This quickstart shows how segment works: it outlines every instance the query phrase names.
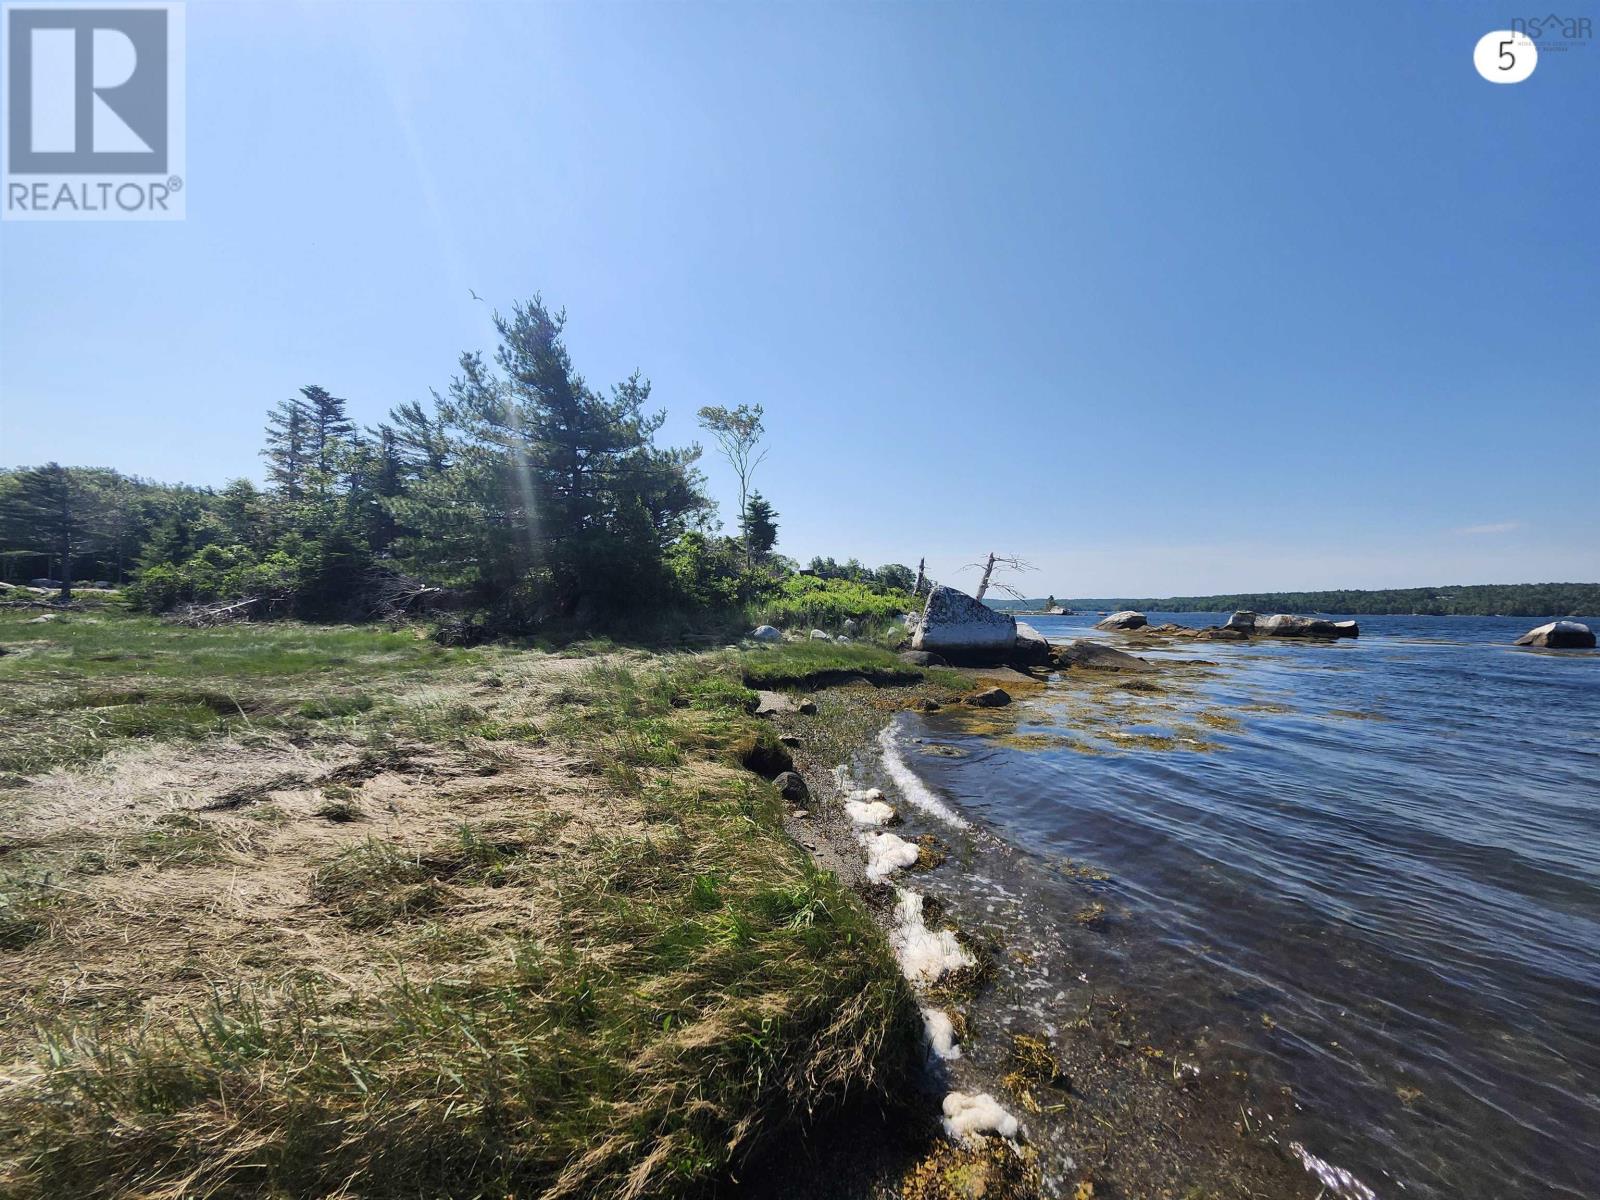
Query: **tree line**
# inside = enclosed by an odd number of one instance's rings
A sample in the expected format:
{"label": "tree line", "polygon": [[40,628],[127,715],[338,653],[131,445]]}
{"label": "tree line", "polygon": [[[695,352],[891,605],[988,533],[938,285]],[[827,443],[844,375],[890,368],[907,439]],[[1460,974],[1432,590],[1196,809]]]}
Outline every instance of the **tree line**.
{"label": "tree line", "polygon": [[[397,405],[378,425],[363,429],[349,416],[347,400],[312,384],[268,412],[263,448],[265,487],[242,477],[217,490],[154,484],[109,470],[47,466],[0,472],[0,568],[12,582],[39,577],[128,583],[132,603],[152,611],[239,598],[265,599],[274,613],[317,619],[368,616],[398,595],[434,594],[477,614],[480,629],[488,633],[525,631],[563,620],[598,625],[648,606],[696,610],[747,607],[775,594],[797,566],[776,552],[780,515],[752,484],[765,431],[761,406],[703,407],[697,416],[739,478],[739,506],[733,534],[723,534],[699,464],[702,448],[657,445],[664,412],[651,408],[651,382],[636,373],[604,390],[590,385],[574,366],[564,340],[565,312],[550,310],[538,295],[495,319],[499,345],[492,358],[465,352],[446,391]],[[887,590],[912,580],[908,567],[836,568],[828,559],[830,575]]]}
{"label": "tree line", "polygon": [[1458,585],[1401,589],[1355,589],[1155,598],[1086,598],[1067,601],[1071,606],[1095,610],[1136,609],[1163,612],[1228,612],[1238,610],[1365,615],[1405,615],[1536,616],[1600,614],[1600,583],[1523,583],[1513,584]]}

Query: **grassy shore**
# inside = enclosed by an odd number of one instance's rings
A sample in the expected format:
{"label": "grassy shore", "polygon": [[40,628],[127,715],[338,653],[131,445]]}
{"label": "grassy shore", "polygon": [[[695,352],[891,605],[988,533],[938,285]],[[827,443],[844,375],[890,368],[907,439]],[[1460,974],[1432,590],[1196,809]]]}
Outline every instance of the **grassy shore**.
{"label": "grassy shore", "polygon": [[874,648],[800,644],[751,653],[654,654],[596,644],[553,654],[502,647],[443,649],[413,631],[288,625],[184,629],[105,607],[86,611],[0,609],[0,1008],[0,1191],[16,1197],[674,1195],[702,1190],[791,1122],[908,1077],[921,1061],[917,1010],[880,934],[857,899],[783,834],[781,799],[742,764],[782,752],[769,725],[752,718],[753,686],[811,686],[843,674],[912,682],[920,673]]}

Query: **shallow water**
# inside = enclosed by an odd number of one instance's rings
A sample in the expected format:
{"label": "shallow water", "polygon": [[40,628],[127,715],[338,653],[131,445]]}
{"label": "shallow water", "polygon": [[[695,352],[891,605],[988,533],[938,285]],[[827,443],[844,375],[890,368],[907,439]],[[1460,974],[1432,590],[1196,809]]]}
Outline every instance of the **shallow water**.
{"label": "shallow water", "polygon": [[[1214,661],[1216,668],[1162,673],[1159,693],[1106,681],[1057,683],[978,730],[964,714],[901,718],[891,747],[929,790],[973,824],[977,836],[942,885],[966,918],[999,926],[1028,965],[1004,970],[991,1003],[999,1021],[1055,1030],[1088,988],[1113,986],[1138,995],[1150,1017],[1208,1047],[1213,1063],[1248,1062],[1253,1077],[1291,1090],[1293,1135],[1312,1153],[1350,1170],[1382,1197],[1600,1197],[1600,654],[1514,650],[1508,643],[1537,622],[1522,618],[1363,617],[1357,642],[1182,643],[1149,657]],[[1089,633],[1089,616],[1026,619],[1052,640]],[[1217,614],[1149,614],[1153,623],[1212,624]]]}

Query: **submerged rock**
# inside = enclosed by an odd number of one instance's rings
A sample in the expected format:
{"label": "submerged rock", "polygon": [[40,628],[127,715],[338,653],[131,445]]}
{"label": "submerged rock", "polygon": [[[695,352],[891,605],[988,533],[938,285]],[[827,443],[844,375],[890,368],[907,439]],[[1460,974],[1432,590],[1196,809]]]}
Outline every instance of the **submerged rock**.
{"label": "submerged rock", "polygon": [[1548,648],[1595,648],[1596,637],[1586,624],[1568,620],[1558,620],[1531,630],[1517,639],[1514,645]]}
{"label": "submerged rock", "polygon": [[1065,668],[1152,673],[1157,669],[1147,660],[1099,643],[1079,639],[1057,649],[1055,655],[1056,665]]}
{"label": "submerged rock", "polygon": [[940,585],[931,590],[911,644],[913,650],[937,652],[950,660],[978,663],[996,663],[1006,660],[1014,651],[1017,635],[1016,622],[1010,615],[999,612],[953,588]]}
{"label": "submerged rock", "polygon": [[1003,688],[993,687],[964,698],[964,703],[976,707],[1002,707],[1008,705],[1011,701],[1011,697]]}
{"label": "submerged rock", "polygon": [[1148,624],[1146,616],[1142,613],[1131,610],[1124,610],[1107,616],[1097,623],[1096,628],[1108,630],[1129,630],[1143,628]]}

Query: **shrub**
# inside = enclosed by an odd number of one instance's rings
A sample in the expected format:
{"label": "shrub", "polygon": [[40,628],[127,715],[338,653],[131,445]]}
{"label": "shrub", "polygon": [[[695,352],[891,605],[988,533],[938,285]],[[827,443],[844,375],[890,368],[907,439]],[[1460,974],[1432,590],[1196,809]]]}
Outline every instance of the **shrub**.
{"label": "shrub", "polygon": [[846,619],[854,619],[869,625],[886,625],[916,606],[916,600],[910,593],[844,579],[825,579],[796,574],[783,580],[772,597],[756,605],[751,614],[756,622],[785,626],[811,625],[836,630]]}

